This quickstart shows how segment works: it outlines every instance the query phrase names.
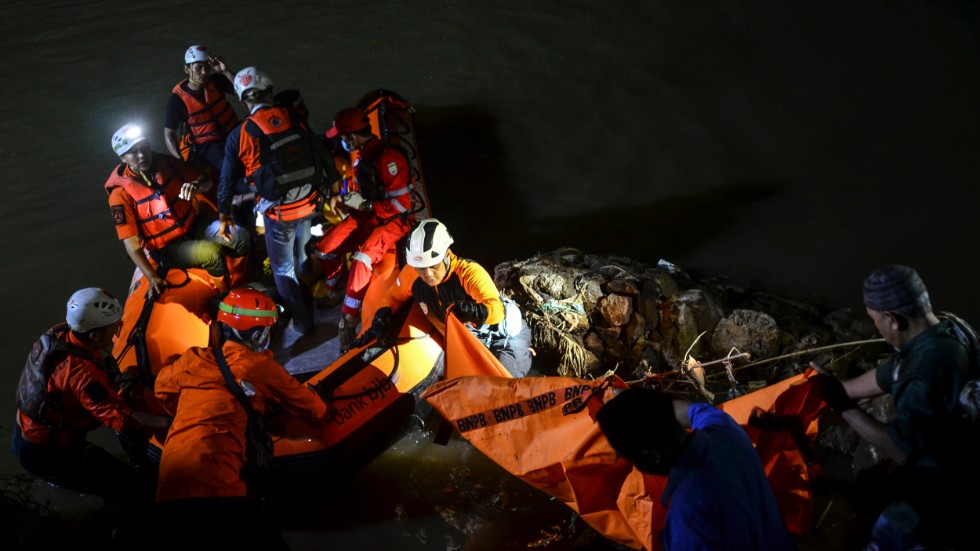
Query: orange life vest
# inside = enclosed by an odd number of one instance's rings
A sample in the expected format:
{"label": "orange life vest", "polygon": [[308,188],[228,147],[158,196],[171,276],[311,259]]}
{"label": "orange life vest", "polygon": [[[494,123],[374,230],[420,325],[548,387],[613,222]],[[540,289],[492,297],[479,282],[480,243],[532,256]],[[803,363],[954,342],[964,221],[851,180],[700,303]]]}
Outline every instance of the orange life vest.
{"label": "orange life vest", "polygon": [[158,250],[187,234],[197,214],[190,201],[179,201],[178,197],[183,180],[167,156],[154,155],[152,163],[152,180],[156,187],[151,187],[141,180],[125,175],[126,164],[120,164],[112,174],[105,185],[106,191],[110,193],[114,187],[121,187],[135,200],[141,245],[149,251]]}
{"label": "orange life vest", "polygon": [[[300,219],[320,210],[321,196],[319,191],[323,178],[323,160],[316,151],[315,137],[295,113],[284,107],[268,107],[256,111],[241,125],[240,158],[245,168],[246,175],[260,196],[279,203],[267,210],[265,214],[275,220],[287,221]],[[271,173],[257,175],[262,167],[268,167]]]}
{"label": "orange life vest", "polygon": [[188,79],[184,79],[174,87],[173,92],[182,100],[186,107],[188,116],[187,123],[188,130],[195,143],[205,143],[217,140],[223,140],[239,122],[239,118],[221,90],[210,79],[204,86],[204,102],[195,94],[186,89],[184,85]]}

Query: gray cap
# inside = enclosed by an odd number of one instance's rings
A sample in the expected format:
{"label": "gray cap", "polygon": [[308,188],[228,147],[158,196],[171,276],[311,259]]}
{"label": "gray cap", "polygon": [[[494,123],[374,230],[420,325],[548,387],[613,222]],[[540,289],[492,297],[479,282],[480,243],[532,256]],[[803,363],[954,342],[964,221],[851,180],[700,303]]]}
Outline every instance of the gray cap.
{"label": "gray cap", "polygon": [[914,269],[901,265],[890,265],[876,269],[865,279],[863,289],[863,299],[865,306],[872,310],[883,312],[896,310],[916,304],[923,294],[927,294],[927,290],[923,282]]}

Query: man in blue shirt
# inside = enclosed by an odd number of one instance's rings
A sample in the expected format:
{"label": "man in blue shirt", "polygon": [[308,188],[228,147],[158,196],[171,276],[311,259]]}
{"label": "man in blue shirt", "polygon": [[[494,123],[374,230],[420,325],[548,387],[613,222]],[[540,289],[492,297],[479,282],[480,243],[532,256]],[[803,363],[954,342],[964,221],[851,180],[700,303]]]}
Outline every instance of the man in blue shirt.
{"label": "man in blue shirt", "polygon": [[596,419],[616,453],[630,461],[643,473],[668,477],[667,485],[659,499],[668,510],[660,540],[666,551],[689,550],[770,551],[796,550],[797,546],[789,532],[759,458],[747,434],[730,416],[708,404],[676,400],[656,390],[638,387],[625,390],[598,411]]}

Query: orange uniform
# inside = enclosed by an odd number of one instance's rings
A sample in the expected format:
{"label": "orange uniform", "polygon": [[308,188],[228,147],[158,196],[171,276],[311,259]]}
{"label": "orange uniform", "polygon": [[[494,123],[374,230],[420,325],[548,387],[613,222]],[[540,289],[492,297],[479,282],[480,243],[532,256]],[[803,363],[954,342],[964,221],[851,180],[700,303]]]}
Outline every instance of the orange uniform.
{"label": "orange uniform", "polygon": [[372,209],[369,213],[354,212],[327,232],[315,247],[328,286],[333,287],[341,276],[345,253],[354,252],[341,313],[355,317],[359,311],[375,266],[381,259],[409,230],[412,213],[412,188],[411,169],[406,157],[399,149],[387,145],[375,137],[363,146],[355,163],[356,187],[364,197],[372,202]]}
{"label": "orange uniform", "polygon": [[151,168],[152,187],[123,163],[114,169],[105,185],[110,209],[119,239],[123,240],[133,236],[138,236],[143,247],[151,251],[161,249],[167,244],[184,236],[193,223],[196,213],[191,202],[178,199],[183,182],[194,182],[200,174],[181,161],[169,156],[154,153]]}
{"label": "orange uniform", "polygon": [[[48,380],[47,391],[60,397],[61,409],[61,421],[57,427],[35,422],[18,410],[17,422],[25,440],[38,445],[50,445],[64,447],[78,444],[85,440],[87,433],[103,424],[119,432],[133,411],[115,391],[107,373],[91,361],[70,353],[61,363],[56,366]],[[102,352],[89,347],[68,330],[60,336],[68,343],[87,350],[96,358],[103,358]]]}
{"label": "orange uniform", "polygon": [[487,307],[486,325],[496,325],[505,319],[505,310],[498,291],[487,271],[478,264],[458,257],[451,251],[447,251],[446,256],[450,262],[445,278],[437,285],[431,286],[419,279],[417,270],[409,265],[402,268],[395,283],[388,291],[380,307],[388,306],[395,312],[402,304],[414,298],[427,317],[440,332],[445,334],[445,321],[448,309],[453,303],[461,301],[472,301]]}
{"label": "orange uniform", "polygon": [[[245,462],[245,434],[247,414],[225,382],[211,350],[194,346],[174,362],[161,370],[156,379],[155,391],[158,398],[172,410],[176,403],[175,417],[165,442],[161,459],[157,495],[157,502],[186,498],[246,496],[247,489],[239,474]],[[280,364],[274,360],[271,351],[256,352],[235,341],[227,341],[221,348],[235,378],[255,389],[250,399],[254,409],[264,414],[270,401],[278,403],[287,410],[318,422],[327,416],[327,406],[315,392],[288,374]]]}

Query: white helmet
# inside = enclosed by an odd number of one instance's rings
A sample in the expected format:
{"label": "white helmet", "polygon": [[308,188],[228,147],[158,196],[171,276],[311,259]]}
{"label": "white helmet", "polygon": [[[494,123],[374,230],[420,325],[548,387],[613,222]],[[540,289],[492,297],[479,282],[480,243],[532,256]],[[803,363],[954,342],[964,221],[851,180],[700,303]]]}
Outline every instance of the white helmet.
{"label": "white helmet", "polygon": [[265,73],[253,67],[246,67],[238,72],[235,76],[234,81],[234,88],[240,100],[245,92],[252,89],[264,90],[269,90],[273,87],[273,83]]}
{"label": "white helmet", "polygon": [[187,49],[184,55],[184,63],[188,65],[197,62],[207,62],[211,54],[205,46],[201,45],[193,45]]}
{"label": "white helmet", "polygon": [[435,265],[443,260],[450,245],[454,242],[445,225],[435,218],[430,218],[422,221],[410,234],[406,252],[406,260],[409,265],[416,268],[427,268]]}
{"label": "white helmet", "polygon": [[144,141],[146,138],[139,126],[131,123],[127,123],[117,130],[112,137],[111,143],[113,151],[118,155],[123,155],[138,143]]}
{"label": "white helmet", "polygon": [[116,298],[103,289],[95,287],[90,287],[75,292],[70,298],[67,304],[66,320],[73,331],[80,332],[86,332],[90,330],[107,326],[119,321],[122,317],[123,310]]}

